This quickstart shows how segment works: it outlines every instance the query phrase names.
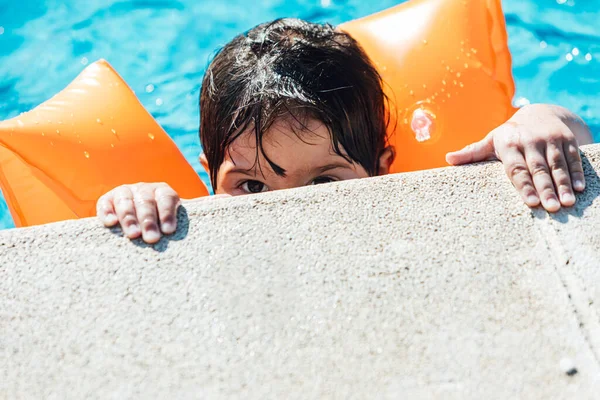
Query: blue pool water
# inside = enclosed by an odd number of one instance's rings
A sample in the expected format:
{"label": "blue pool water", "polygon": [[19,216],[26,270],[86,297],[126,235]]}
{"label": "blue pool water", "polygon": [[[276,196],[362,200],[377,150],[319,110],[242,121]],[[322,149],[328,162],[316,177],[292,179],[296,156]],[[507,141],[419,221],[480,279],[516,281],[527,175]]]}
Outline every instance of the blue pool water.
{"label": "blue pool water", "polygon": [[[200,148],[197,136],[199,86],[206,66],[215,49],[224,44],[235,35],[261,22],[279,17],[289,16],[336,24],[373,13],[397,4],[399,0],[382,0],[370,2],[362,0],[230,0],[223,1],[188,0],[0,0],[0,120],[13,117],[36,106],[58,92],[76,76],[86,64],[100,58],[107,59],[137,93],[143,103],[175,140],[187,158],[206,181],[206,176],[197,161]],[[580,114],[592,128],[598,141],[600,137],[600,34],[600,0],[504,0],[504,5],[508,26],[519,104],[528,101],[554,103],[566,106]],[[0,197],[0,229],[14,226],[4,202]]]}

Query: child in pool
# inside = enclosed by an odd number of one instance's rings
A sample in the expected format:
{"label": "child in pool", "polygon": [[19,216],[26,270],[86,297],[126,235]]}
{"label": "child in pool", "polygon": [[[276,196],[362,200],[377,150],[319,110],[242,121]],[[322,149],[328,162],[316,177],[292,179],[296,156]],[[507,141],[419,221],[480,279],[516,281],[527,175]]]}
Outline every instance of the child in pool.
{"label": "child in pool", "polygon": [[[311,23],[295,19],[283,19],[259,25],[245,34],[237,36],[216,55],[203,78],[200,102],[201,117],[200,138],[204,152],[199,158],[209,174],[216,195],[241,195],[386,174],[396,154],[394,149],[386,146],[386,101],[380,76],[355,40],[330,26]],[[564,108],[547,105],[530,105],[519,110],[510,120],[487,135],[483,140],[446,156],[449,164],[456,165],[492,159],[503,161],[507,175],[529,207],[541,205],[550,212],[575,204],[574,190],[583,191],[585,183],[578,145],[592,143],[591,133],[581,119]],[[176,228],[176,212],[180,199],[173,189],[162,182],[119,186],[100,198],[97,204],[97,215],[106,226],[121,224],[125,235],[132,239],[141,235],[146,242],[156,243],[162,234],[172,234]]]}

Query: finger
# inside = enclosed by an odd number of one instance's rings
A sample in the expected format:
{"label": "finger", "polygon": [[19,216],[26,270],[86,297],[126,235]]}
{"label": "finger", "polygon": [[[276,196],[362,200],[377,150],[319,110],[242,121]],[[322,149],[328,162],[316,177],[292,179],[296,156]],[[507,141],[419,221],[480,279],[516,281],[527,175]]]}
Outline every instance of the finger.
{"label": "finger", "polygon": [[146,243],[155,243],[159,241],[161,236],[158,226],[157,205],[154,195],[154,186],[140,185],[133,188],[134,201],[137,220],[138,220],[141,227],[142,237]]}
{"label": "finger", "polygon": [[446,158],[447,163],[454,165],[461,165],[476,162],[488,160],[494,157],[495,153],[494,154],[493,138],[491,134],[481,141],[473,143],[458,151],[447,153]]}
{"label": "finger", "polygon": [[539,146],[537,146],[525,150],[525,156],[528,168],[533,180],[533,183],[539,197],[544,208],[550,212],[557,212],[560,208],[560,203],[557,197],[552,179],[546,159],[544,156],[545,150]]}
{"label": "finger", "polygon": [[129,186],[122,186],[114,189],[113,193],[114,199],[113,204],[119,222],[126,237],[132,239],[139,237],[141,233],[135,211],[135,206],[133,200],[133,194]]}
{"label": "finger", "polygon": [[169,186],[165,184],[164,186],[162,185],[155,190],[155,198],[157,203],[157,207],[161,230],[163,233],[168,235],[173,233],[176,231],[177,223],[177,210],[180,203],[180,199],[177,193]]}
{"label": "finger", "polygon": [[563,144],[564,152],[569,170],[570,175],[573,187],[577,191],[583,191],[585,188],[585,179],[581,157],[578,148],[577,142],[573,141],[570,141]]}
{"label": "finger", "polygon": [[563,144],[557,145],[554,143],[548,143],[546,151],[546,158],[552,177],[554,186],[560,202],[563,206],[569,207],[574,205],[576,200],[573,192],[569,170],[563,150]]}
{"label": "finger", "polygon": [[114,199],[113,197],[113,193],[112,191],[98,198],[96,207],[96,211],[97,215],[102,223],[107,227],[111,227],[117,224],[118,220],[113,204]]}
{"label": "finger", "polygon": [[499,149],[499,153],[502,154],[502,161],[507,175],[527,206],[532,207],[536,207],[540,205],[540,200],[535,189],[532,178],[530,173],[524,156],[520,149],[516,146],[509,145]]}

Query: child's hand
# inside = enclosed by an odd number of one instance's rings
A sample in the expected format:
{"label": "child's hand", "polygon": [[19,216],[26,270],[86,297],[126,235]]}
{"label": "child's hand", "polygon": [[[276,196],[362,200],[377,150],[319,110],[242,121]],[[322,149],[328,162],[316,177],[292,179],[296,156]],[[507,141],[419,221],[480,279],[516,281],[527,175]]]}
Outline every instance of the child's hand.
{"label": "child's hand", "polygon": [[503,162],[507,175],[528,206],[535,207],[541,203],[548,212],[556,212],[563,206],[572,206],[576,202],[573,190],[584,191],[585,181],[578,145],[593,143],[590,131],[581,119],[562,107],[535,104],[522,108],[507,122],[491,132],[482,140],[472,144],[459,151],[448,153],[446,159],[449,164],[457,165],[487,160],[497,159]]}
{"label": "child's hand", "polygon": [[161,233],[167,235],[175,233],[177,224],[176,212],[181,200],[177,194],[167,183],[139,183],[137,184],[120,186],[100,197],[97,203],[97,215],[106,227],[111,227],[119,223],[122,228],[124,235],[130,239],[134,239],[142,236],[144,241],[148,243],[157,243],[161,237]]}

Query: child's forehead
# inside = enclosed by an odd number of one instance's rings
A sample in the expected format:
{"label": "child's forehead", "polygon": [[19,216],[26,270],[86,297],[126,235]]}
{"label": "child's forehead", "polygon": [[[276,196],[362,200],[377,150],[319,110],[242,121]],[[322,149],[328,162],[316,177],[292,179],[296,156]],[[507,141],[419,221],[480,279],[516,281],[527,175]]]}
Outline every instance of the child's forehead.
{"label": "child's forehead", "polygon": [[[301,144],[315,145],[326,144],[330,144],[331,140],[331,135],[328,126],[321,121],[315,118],[307,117],[302,119],[292,116],[285,116],[274,121],[272,125],[263,133],[261,138],[263,146],[267,145],[276,146],[293,146]],[[247,128],[239,137],[234,140],[231,146],[235,145],[252,148],[256,148],[257,142],[257,133],[253,125]]]}
{"label": "child's forehead", "polygon": [[295,164],[301,161],[309,162],[331,157],[340,157],[334,150],[329,129],[324,123],[316,119],[306,120],[302,125],[285,120],[274,123],[264,134],[260,148],[257,148],[257,137],[254,128],[247,129],[231,143],[225,157],[237,164],[256,164],[257,156],[262,160],[265,156],[277,164],[287,164],[291,161]]}

